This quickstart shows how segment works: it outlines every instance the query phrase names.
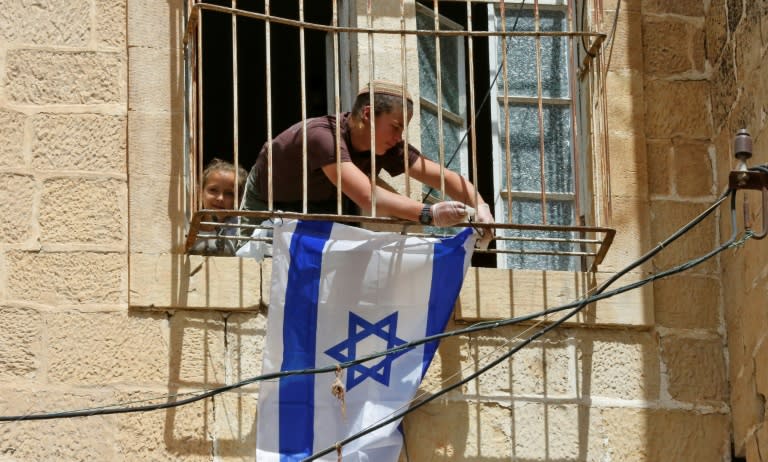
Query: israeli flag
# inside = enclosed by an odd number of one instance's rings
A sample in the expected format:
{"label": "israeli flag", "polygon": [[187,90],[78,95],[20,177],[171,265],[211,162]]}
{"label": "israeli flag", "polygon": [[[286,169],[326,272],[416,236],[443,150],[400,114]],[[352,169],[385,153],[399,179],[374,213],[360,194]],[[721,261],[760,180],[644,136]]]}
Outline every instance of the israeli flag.
{"label": "israeli flag", "polygon": [[[470,228],[451,238],[426,238],[370,231],[336,223],[292,220],[284,222],[274,229],[271,295],[262,373],[311,369],[341,363],[408,343],[443,331],[455,305],[469,263],[476,238]],[[332,394],[332,387],[337,378],[335,373],[290,375],[273,381],[261,382],[258,401],[257,458],[258,462],[299,461],[408,407],[436,351],[436,341],[343,369],[339,378],[345,389],[343,401]],[[342,450],[344,462],[397,462],[402,445],[399,422],[394,422],[345,445]],[[335,452],[318,460],[338,461]]]}

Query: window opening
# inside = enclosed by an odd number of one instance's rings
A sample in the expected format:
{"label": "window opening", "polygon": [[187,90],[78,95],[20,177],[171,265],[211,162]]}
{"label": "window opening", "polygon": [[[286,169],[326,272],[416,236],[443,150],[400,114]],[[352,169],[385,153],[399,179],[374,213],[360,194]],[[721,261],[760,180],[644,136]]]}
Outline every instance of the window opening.
{"label": "window opening", "polygon": [[[462,36],[446,37],[426,35],[419,35],[417,39],[419,56],[420,133],[421,149],[425,156],[464,176],[469,178],[467,143],[465,57]],[[464,27],[445,16],[437,14],[422,4],[416,4],[416,25],[419,30],[445,30],[460,31]],[[437,190],[424,185],[423,190],[429,201],[437,201],[443,199]],[[438,99],[438,87],[441,93]]]}
{"label": "window opening", "polygon": [[[186,41],[187,91],[189,249],[196,238],[201,224],[213,223],[200,206],[201,170],[213,157],[228,158],[248,170],[263,144],[285,128],[307,117],[346,111],[358,84],[382,76],[391,80],[400,79],[416,98],[420,119],[417,140],[424,155],[470,178],[495,209],[498,242],[486,254],[498,258],[498,266],[512,268],[577,270],[592,269],[602,260],[614,234],[610,222],[604,117],[605,96],[600,45],[605,35],[589,29],[586,13],[597,14],[601,0],[520,2],[444,1],[419,0],[412,11],[400,0],[400,27],[382,27],[375,8],[396,11],[397,0],[370,3],[363,13],[352,0],[286,1],[188,0]],[[410,225],[414,223],[378,216],[356,216],[306,213],[280,213],[273,207],[263,212],[231,210],[217,211],[218,218],[237,217],[264,219],[277,216]],[[401,53],[400,69],[378,69],[373,55],[380,52],[384,41],[393,55]],[[418,65],[418,82],[408,85],[408,71],[415,61]],[[425,189],[430,201],[442,199],[442,192]],[[254,225],[241,223],[233,226],[249,231]],[[585,27],[576,32],[574,18]],[[405,232],[421,232],[417,225]]]}
{"label": "window opening", "polygon": [[[586,180],[578,177],[574,139],[580,134],[575,132],[574,119],[576,112],[571,83],[575,78],[569,58],[573,51],[566,36],[512,36],[492,38],[491,69],[504,66],[503,75],[491,83],[494,142],[493,156],[496,205],[496,212],[517,223],[568,226],[575,225],[580,214],[576,183]],[[577,233],[555,231],[547,235],[543,231],[505,230],[497,241],[499,248],[518,252],[509,253],[500,262],[501,266],[510,268],[575,270],[579,262],[570,254],[581,251]],[[566,32],[573,30],[567,5],[538,2],[531,5],[508,3],[506,10],[498,5],[489,5],[489,29],[494,31],[515,30],[522,32]],[[540,253],[520,252],[524,246],[536,249]]]}

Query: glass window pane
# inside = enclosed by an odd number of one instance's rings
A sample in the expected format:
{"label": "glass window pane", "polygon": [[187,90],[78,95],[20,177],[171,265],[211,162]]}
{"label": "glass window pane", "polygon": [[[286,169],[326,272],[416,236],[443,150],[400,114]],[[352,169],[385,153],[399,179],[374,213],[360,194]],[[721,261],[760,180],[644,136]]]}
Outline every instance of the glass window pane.
{"label": "glass window pane", "polygon": [[[464,128],[443,118],[443,138],[445,162],[448,169],[461,174],[461,158],[462,152],[460,144],[464,133]],[[440,164],[439,153],[439,142],[438,119],[436,114],[422,107],[420,112],[421,122],[421,140],[422,154],[426,157]],[[437,198],[440,198],[440,194],[427,186],[423,186],[423,192],[431,194]],[[464,140],[464,146],[467,140]]]}
{"label": "glass window pane", "polygon": [[[511,191],[541,191],[541,179],[540,144],[538,114],[538,106],[531,104],[509,104],[510,128]],[[545,105],[543,109],[544,147],[544,169],[546,192],[573,193],[574,187],[571,148],[571,112],[569,106]],[[506,133],[505,129],[506,117],[503,104],[499,106],[500,122],[499,130],[502,155],[502,190],[507,189],[506,148]]]}
{"label": "glass window pane", "polygon": [[[526,251],[521,254],[503,254],[505,268],[574,271],[578,269],[580,262],[579,257],[566,255],[543,255],[531,253],[533,251],[562,252],[580,252],[579,244],[564,242],[557,242],[518,240],[497,240],[498,249],[521,251]],[[508,220],[512,223],[523,224],[542,224],[541,201],[519,199],[515,199],[512,204],[512,210]],[[557,201],[551,200],[547,202],[547,224],[556,225],[570,225],[573,221],[573,201]],[[576,237],[576,233],[568,232],[553,232],[510,230],[504,230],[500,233],[505,237],[522,238],[563,238],[572,239]],[[503,207],[506,215],[508,211],[506,202]]]}
{"label": "glass window pane", "polygon": [[[457,70],[463,68],[463,43],[461,37],[440,37],[441,86],[443,108],[458,114],[462,113],[461,97],[462,93],[459,80],[460,76]],[[437,105],[437,74],[436,41],[434,36],[418,35],[418,45],[420,96],[432,102]],[[419,30],[434,30],[434,17],[419,12],[417,16],[417,26]]]}
{"label": "glass window pane", "polygon": [[[436,114],[426,109],[422,108],[420,112],[421,122],[421,145],[424,156],[429,158],[439,163],[439,146],[437,142],[439,138],[438,123],[438,119]],[[443,121],[443,138],[445,161],[448,168],[460,174],[460,170],[461,166],[459,148],[459,143],[463,134],[463,127],[457,125],[444,118]]]}
{"label": "glass window pane", "polygon": [[[507,84],[510,96],[533,97],[538,96],[536,62],[536,39],[532,37],[507,37],[507,45],[508,79]],[[540,37],[542,97],[569,98],[567,55],[568,51],[568,40],[564,37]],[[526,9],[520,12],[520,17],[515,24],[519,9],[508,9],[506,18],[506,31],[534,31],[534,19],[532,10]],[[567,18],[564,11],[552,11],[542,10],[540,14],[540,31],[567,31]],[[497,85],[499,95],[503,95],[503,78],[498,78]],[[497,51],[497,62],[501,65],[502,49],[500,45]],[[496,29],[501,31],[501,21],[497,9]]]}

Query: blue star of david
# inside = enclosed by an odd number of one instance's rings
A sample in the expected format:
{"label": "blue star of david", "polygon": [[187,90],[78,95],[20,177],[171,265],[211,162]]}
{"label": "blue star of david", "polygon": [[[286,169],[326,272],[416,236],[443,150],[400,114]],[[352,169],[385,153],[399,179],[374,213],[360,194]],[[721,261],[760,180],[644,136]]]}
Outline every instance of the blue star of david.
{"label": "blue star of david", "polygon": [[[371,336],[375,335],[386,342],[386,350],[408,343],[396,336],[398,313],[395,312],[374,324],[367,321],[353,312],[349,312],[348,332],[349,337],[324,352],[339,362],[346,362],[356,359],[357,353],[357,344]],[[375,380],[385,386],[389,386],[392,361],[408,351],[406,349],[386,355],[375,364],[368,368],[365,364],[357,364],[348,368],[346,388],[348,391],[368,378]]]}

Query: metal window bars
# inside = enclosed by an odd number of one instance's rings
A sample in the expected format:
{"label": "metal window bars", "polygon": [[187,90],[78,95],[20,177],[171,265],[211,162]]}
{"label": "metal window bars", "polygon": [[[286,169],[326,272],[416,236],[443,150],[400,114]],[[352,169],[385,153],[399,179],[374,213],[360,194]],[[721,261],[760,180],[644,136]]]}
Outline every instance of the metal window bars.
{"label": "metal window bars", "polygon": [[[298,0],[298,20],[271,14],[270,0],[264,0],[263,13],[238,8],[237,0],[230,0],[230,7],[195,0],[187,0],[184,42],[187,75],[185,179],[187,183],[187,252],[195,253],[195,244],[208,238],[236,246],[249,239],[270,240],[264,237],[248,237],[259,225],[241,223],[236,217],[255,219],[293,218],[361,223],[367,225],[403,225],[403,233],[416,234],[423,231],[415,222],[376,215],[376,181],[372,181],[371,214],[362,216],[342,214],[342,191],[337,187],[337,214],[308,213],[307,180],[307,143],[305,130],[303,144],[302,212],[281,212],[274,208],[274,178],[268,177],[268,211],[204,210],[201,203],[203,160],[203,59],[203,10],[230,15],[232,20],[232,53],[233,163],[239,166],[238,127],[243,110],[238,104],[238,17],[259,21],[264,25],[266,97],[262,107],[254,109],[266,112],[266,138],[268,171],[272,172],[273,112],[271,69],[273,62],[271,31],[273,25],[292,28],[299,32],[299,45],[297,50],[281,50],[281,54],[295,53],[300,58],[301,114],[306,129],[307,112],[305,30],[327,33],[332,45],[333,107],[328,110],[339,119],[342,112],[341,101],[342,73],[340,36],[355,37],[357,46],[352,52],[367,59],[367,66],[351,78],[369,82],[382,77],[393,80],[392,75],[419,100],[408,80],[410,68],[418,65],[410,40],[423,35],[433,36],[438,44],[441,37],[462,37],[470,64],[474,58],[476,40],[496,37],[502,45],[500,72],[506,82],[510,66],[507,60],[508,38],[517,37],[535,41],[537,95],[531,99],[537,113],[541,189],[532,193],[515,193],[511,184],[511,147],[507,130],[503,147],[507,184],[495,186],[496,194],[493,200],[507,202],[506,216],[496,216],[497,244],[506,241],[521,244],[515,249],[500,247],[484,252],[504,254],[530,254],[568,256],[579,259],[581,269],[594,271],[602,261],[616,232],[610,227],[611,215],[607,130],[607,102],[605,83],[608,61],[602,54],[607,34],[599,30],[603,21],[602,0],[529,0],[527,6],[534,9],[534,31],[508,30],[503,19],[527,2],[452,0],[466,5],[466,30],[441,30],[437,18],[440,2],[432,0],[436,19],[433,31],[416,29],[414,2],[400,0],[367,0],[327,0],[332,11],[330,25],[310,22],[304,20],[304,0]],[[547,203],[558,194],[546,190],[547,179],[544,171],[547,142],[544,135],[544,97],[542,93],[542,38],[563,37],[569,44],[568,72],[571,95],[567,102],[571,112],[574,213],[573,224],[555,225],[547,223]],[[475,94],[477,76],[470,65],[467,89],[469,161],[473,173],[471,180],[475,186],[486,179],[478,178],[477,123],[488,123],[477,118],[482,96]],[[541,223],[516,223],[512,216],[513,196],[534,194],[541,208]],[[544,31],[540,28],[540,7],[548,4],[566,5],[568,30]],[[497,7],[502,18],[500,30],[476,30],[472,16],[473,5],[488,4]],[[376,69],[375,55],[383,46],[392,54],[400,53],[400,69]],[[341,6],[360,12],[356,21],[366,26],[340,26]],[[437,78],[437,125],[442,136],[443,119],[441,81]],[[399,6],[399,27],[379,27],[382,9],[386,9],[389,24]],[[510,99],[506,83],[501,98],[505,119],[509,121]],[[446,155],[441,144],[438,157],[441,169],[440,187],[444,185]],[[405,181],[401,191],[411,197],[409,170],[406,161]],[[336,130],[337,185],[340,181],[339,130]],[[371,177],[375,176],[376,156],[371,152]],[[434,59],[440,69],[440,47],[436,45]],[[569,247],[548,246],[541,243],[564,243]],[[234,204],[240,204],[240,196],[236,190]],[[375,145],[375,131],[371,130],[371,144]],[[209,249],[200,251],[196,253],[217,254]],[[404,133],[405,143],[409,142],[407,129]],[[510,236],[504,229],[518,232]],[[355,1],[365,6],[356,9]],[[578,1],[581,13],[575,8]]]}

